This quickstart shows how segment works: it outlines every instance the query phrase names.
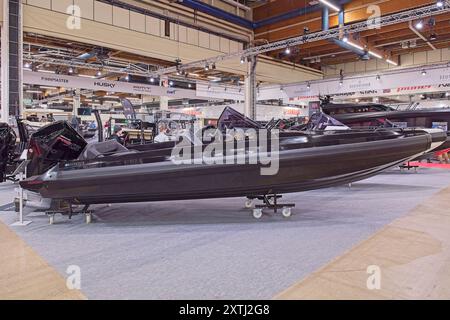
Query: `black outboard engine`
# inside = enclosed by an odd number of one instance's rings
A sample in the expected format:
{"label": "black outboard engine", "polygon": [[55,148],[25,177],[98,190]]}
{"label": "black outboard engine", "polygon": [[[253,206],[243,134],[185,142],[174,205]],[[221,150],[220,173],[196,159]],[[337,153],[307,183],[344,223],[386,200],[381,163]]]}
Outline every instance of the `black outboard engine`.
{"label": "black outboard engine", "polygon": [[0,182],[6,181],[7,167],[14,157],[14,154],[16,142],[16,135],[12,128],[8,124],[4,123],[0,123]]}
{"label": "black outboard engine", "polygon": [[60,161],[67,161],[77,159],[86,147],[87,143],[82,136],[65,121],[57,121],[40,129],[31,136],[29,146],[28,155],[28,159],[31,160],[28,166],[27,175],[28,177],[41,174],[45,172]]}

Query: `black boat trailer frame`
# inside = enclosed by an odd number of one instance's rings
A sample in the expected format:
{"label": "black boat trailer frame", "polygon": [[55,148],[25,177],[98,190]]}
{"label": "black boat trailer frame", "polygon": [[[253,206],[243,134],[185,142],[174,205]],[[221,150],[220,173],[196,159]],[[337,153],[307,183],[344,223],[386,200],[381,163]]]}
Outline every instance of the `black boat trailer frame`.
{"label": "black boat trailer frame", "polygon": [[92,217],[94,212],[93,210],[89,210],[89,205],[84,205],[83,209],[80,211],[74,211],[71,203],[64,203],[68,205],[69,206],[62,206],[63,202],[59,201],[52,202],[51,209],[46,211],[45,213],[49,218],[49,224],[54,224],[55,222],[55,217],[57,214],[61,214],[62,216],[66,216],[70,219],[75,215],[82,214],[85,216],[85,220],[86,224],[90,224],[92,221]]}
{"label": "black boat trailer frame", "polygon": [[[245,205],[246,208],[253,208],[253,217],[256,219],[260,219],[263,214],[263,209],[268,209],[273,210],[276,215],[280,209],[283,217],[288,218],[292,216],[292,209],[296,205],[292,203],[288,203],[284,204],[277,201],[282,198],[282,195],[272,194],[267,194],[260,196],[248,196]],[[253,206],[253,201],[256,199],[263,201],[263,204],[257,204]]]}

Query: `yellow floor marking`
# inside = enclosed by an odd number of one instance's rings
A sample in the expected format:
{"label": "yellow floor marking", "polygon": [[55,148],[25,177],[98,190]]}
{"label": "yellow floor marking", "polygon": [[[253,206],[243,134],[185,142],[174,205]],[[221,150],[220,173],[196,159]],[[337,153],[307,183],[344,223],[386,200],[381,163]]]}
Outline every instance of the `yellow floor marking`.
{"label": "yellow floor marking", "polygon": [[[277,299],[450,299],[450,188],[447,188],[429,199],[414,209],[406,216],[396,220],[369,238],[298,283],[289,288],[275,297]],[[378,266],[380,271],[380,289],[368,290],[367,280],[372,275],[368,273],[368,266]],[[373,287],[376,282],[369,281],[369,286]]]}
{"label": "yellow floor marking", "polygon": [[[66,280],[30,247],[17,235],[6,226],[0,222],[0,299],[39,300],[58,299],[87,299],[79,290],[69,290],[66,285]],[[51,244],[48,249],[51,250]]]}

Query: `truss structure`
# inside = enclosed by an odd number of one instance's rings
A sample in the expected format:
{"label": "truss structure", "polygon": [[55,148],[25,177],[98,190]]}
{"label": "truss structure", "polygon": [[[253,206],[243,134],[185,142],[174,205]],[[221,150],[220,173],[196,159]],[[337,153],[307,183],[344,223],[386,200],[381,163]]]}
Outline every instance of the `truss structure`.
{"label": "truss structure", "polygon": [[[289,47],[322,40],[333,39],[338,39],[344,34],[348,35],[364,31],[375,27],[373,21],[369,20],[341,27],[307,34],[292,38],[254,47],[233,53],[221,55],[177,66],[159,69],[153,76],[160,76],[176,72],[182,70],[193,68],[209,66],[227,60],[235,58],[247,59],[248,57]],[[384,27],[414,20],[418,20],[435,15],[450,12],[450,1],[446,0],[441,8],[434,4],[381,17],[376,22],[378,27]]]}

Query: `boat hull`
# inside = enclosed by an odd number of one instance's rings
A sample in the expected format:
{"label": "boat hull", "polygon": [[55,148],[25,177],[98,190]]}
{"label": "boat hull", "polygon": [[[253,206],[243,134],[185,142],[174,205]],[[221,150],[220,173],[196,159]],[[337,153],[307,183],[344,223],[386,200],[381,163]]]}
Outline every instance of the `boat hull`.
{"label": "boat hull", "polygon": [[431,135],[425,135],[378,141],[290,150],[279,152],[279,169],[276,175],[261,175],[261,165],[227,165],[217,165],[194,164],[176,165],[170,161],[145,164],[72,170],[60,170],[57,166],[40,176],[30,178],[20,183],[27,190],[39,192],[42,197],[68,201],[72,203],[87,204],[139,202],[233,197],[269,194],[281,194],[335,186],[364,179],[416,157],[431,148]]}

